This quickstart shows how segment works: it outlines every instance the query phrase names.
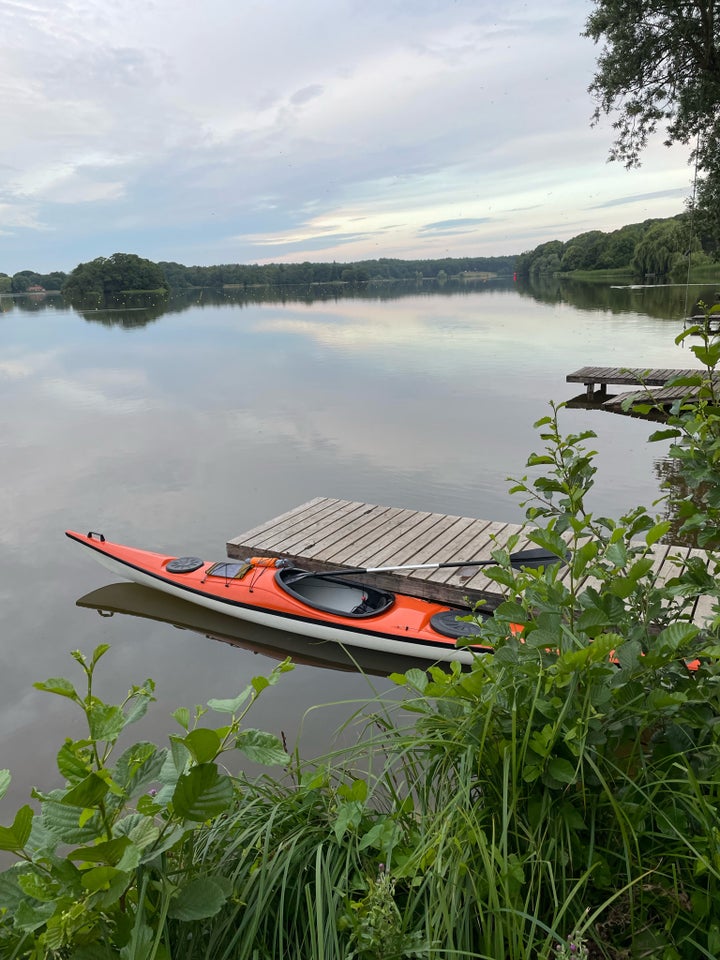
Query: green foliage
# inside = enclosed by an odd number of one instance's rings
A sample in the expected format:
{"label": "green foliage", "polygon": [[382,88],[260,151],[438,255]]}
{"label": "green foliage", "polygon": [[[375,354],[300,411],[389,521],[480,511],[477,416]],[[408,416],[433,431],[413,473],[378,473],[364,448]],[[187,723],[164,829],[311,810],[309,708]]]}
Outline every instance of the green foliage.
{"label": "green foliage", "polygon": [[[236,748],[258,762],[287,764],[288,758],[276,737],[240,727],[260,691],[274,682],[292,666],[286,661],[276,667],[268,678],[255,678],[230,711],[220,704],[221,712],[229,714],[227,723],[215,729],[197,726],[206,711],[198,708],[191,729],[188,710],[177,711],[184,733],[172,737],[169,750],[144,742],[134,743],[110,763],[122,730],[143,716],[153,698],[153,681],[132,687],[122,704],[105,704],[92,687],[97,663],[109,648],[101,644],[89,659],[77,651],[72,654],[84,673],[87,687],[83,695],[66,678],[50,678],[35,687],[67,699],[83,710],[88,734],[79,740],[65,740],[56,760],[65,785],[46,794],[32,793],[41,806],[37,814],[28,804],[18,811],[11,826],[0,828],[0,849],[15,854],[20,860],[0,876],[0,951],[4,957],[69,957],[86,960],[116,956],[128,960],[175,956],[168,939],[168,924],[186,925],[218,915],[233,894],[228,878],[208,870],[199,875],[194,868],[194,850],[201,831],[228,811],[238,801],[238,782],[221,768],[221,756]],[[0,794],[6,791],[10,776],[0,771]]]}
{"label": "green foliage", "polygon": [[88,263],[81,263],[69,275],[62,288],[63,294],[70,299],[81,299],[93,294],[105,296],[121,293],[167,291],[168,285],[161,267],[155,263],[132,254],[117,253],[107,258],[100,257]]}
{"label": "green foliage", "polygon": [[720,239],[717,199],[720,180],[720,18],[715,0],[695,0],[681,4],[664,0],[595,0],[587,21],[585,35],[604,45],[597,59],[597,69],[589,90],[597,99],[594,123],[603,115],[614,115],[615,141],[610,152],[610,159],[619,160],[629,167],[638,166],[642,152],[659,126],[664,127],[665,145],[680,143],[693,145],[691,156],[703,176],[697,192],[696,205],[700,213],[699,225],[707,243],[716,253]]}
{"label": "green foliage", "polygon": [[598,57],[597,68],[590,90],[597,98],[596,122],[602,114],[615,114],[616,139],[610,156],[632,166],[638,165],[640,154],[659,125],[665,124],[666,144],[694,142],[699,131],[702,135],[696,152],[700,169],[712,171],[716,165],[713,147],[720,133],[718,106],[720,102],[720,33],[716,5],[712,0],[696,0],[682,4],[659,0],[594,0],[594,8],[586,22],[586,36],[605,44]]}
{"label": "green foliage", "polygon": [[688,219],[677,219],[656,224],[651,227],[636,246],[632,261],[635,274],[641,277],[665,278],[681,267],[687,269],[687,252],[692,246],[699,247],[699,240],[690,238],[690,225]]}
{"label": "green foliage", "polygon": [[[406,706],[417,716],[404,750],[420,749],[421,779],[412,786],[420,801],[421,839],[399,873],[412,878],[430,927],[446,947],[492,957],[551,957],[570,929],[576,946],[588,938],[608,957],[647,956],[711,957],[717,949],[719,863],[709,854],[720,827],[717,809],[720,748],[713,732],[720,708],[717,636],[713,628],[703,633],[690,619],[696,596],[714,588],[714,577],[698,583],[695,571],[681,569],[667,586],[656,582],[650,549],[668,529],[640,507],[617,520],[593,516],[584,506],[594,476],[593,452],[583,446],[593,435],[561,436],[556,406],[550,415],[537,422],[547,448],[527,461],[543,475],[517,480],[515,490],[525,497],[533,542],[559,554],[568,546],[568,562],[539,570],[514,571],[507,551],[497,551],[498,566],[487,574],[508,594],[490,621],[477,620],[475,641],[494,646],[495,655],[478,659],[469,674],[430,669],[430,682],[408,675],[397,680],[420,694]],[[465,930],[449,922],[462,915]],[[521,638],[510,625],[523,626]]]}
{"label": "green foliage", "polygon": [[[518,275],[536,280],[559,272],[576,276],[583,272],[623,270],[630,274],[644,278],[649,275],[660,277],[677,275],[679,270],[683,271],[682,279],[686,278],[688,263],[688,251],[691,251],[692,266],[697,269],[709,260],[703,251],[701,237],[697,232],[692,234],[689,214],[682,214],[662,220],[649,220],[639,224],[632,224],[608,233],[597,230],[577,235],[566,242],[552,241],[525,252],[516,259],[516,270]],[[714,249],[709,241],[709,250]]]}
{"label": "green foliage", "polygon": [[[695,395],[689,399],[676,401],[671,409],[665,428],[654,433],[650,440],[671,439],[669,457],[677,462],[689,495],[672,503],[682,522],[680,534],[692,533],[698,547],[713,550],[720,548],[720,485],[717,480],[720,467],[720,383],[717,370],[720,363],[720,336],[713,334],[711,324],[715,315],[712,308],[708,309],[701,303],[706,315],[705,321],[687,328],[675,340],[679,343],[692,336],[699,337],[699,342],[690,344],[690,350],[705,368],[692,378],[676,378],[670,385],[685,385],[695,389]],[[717,583],[710,574],[697,571],[698,583],[695,588],[715,597],[720,596]]]}
{"label": "green foliage", "polygon": [[371,279],[376,282],[423,279],[437,279],[444,282],[449,277],[481,273],[506,276],[513,272],[515,256],[493,257],[444,258],[436,260],[403,260],[387,258],[349,263],[313,263],[309,262],[256,265],[225,264],[208,267],[193,266],[189,267],[173,262],[160,263],[171,289],[181,289],[192,286],[203,287],[220,287],[224,285],[246,289],[262,285],[287,286],[301,284],[364,283]]}

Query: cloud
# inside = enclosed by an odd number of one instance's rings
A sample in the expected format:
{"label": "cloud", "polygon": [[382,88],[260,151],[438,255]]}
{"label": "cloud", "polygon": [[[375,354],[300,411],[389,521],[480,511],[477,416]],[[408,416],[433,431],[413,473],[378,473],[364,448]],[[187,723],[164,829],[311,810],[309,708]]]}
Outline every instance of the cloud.
{"label": "cloud", "polygon": [[475,226],[492,222],[492,217],[481,217],[479,218],[461,218],[453,220],[440,221],[424,225],[419,230],[419,234],[424,235],[434,234],[437,235],[461,235],[472,231]]}
{"label": "cloud", "polygon": [[657,199],[676,198],[686,197],[688,194],[688,187],[678,187],[669,189],[611,199],[597,205],[596,209],[601,209]]}
{"label": "cloud", "polygon": [[[1,170],[0,203],[13,205],[12,243],[0,237],[0,268],[67,269],[110,250],[125,249],[153,258],[198,263],[257,260],[267,255],[353,259],[379,255],[416,257],[517,252],[529,230],[564,221],[601,228],[644,202],[670,216],[687,177],[685,155],[649,151],[643,188],[637,191],[625,170],[605,168],[612,129],[589,128],[592,105],[586,92],[597,51],[581,35],[586,11],[574,0],[558,0],[551,10],[512,0],[500,7],[490,0],[406,1],[312,0],[302,6],[283,0],[254,5],[208,0],[200,11],[168,0],[119,0],[110,7],[87,0],[4,0],[4,52],[0,72]],[[60,245],[40,236],[41,227],[64,240]],[[512,215],[523,207],[532,224]]]}

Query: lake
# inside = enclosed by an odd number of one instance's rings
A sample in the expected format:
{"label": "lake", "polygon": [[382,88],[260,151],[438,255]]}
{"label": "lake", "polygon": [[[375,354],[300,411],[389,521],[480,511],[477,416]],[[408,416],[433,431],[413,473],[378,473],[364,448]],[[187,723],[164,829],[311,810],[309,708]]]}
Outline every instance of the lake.
{"label": "lake", "polygon": [[[118,614],[103,617],[75,602],[112,578],[64,535],[65,529],[96,530],[115,540],[164,552],[222,559],[227,540],[318,495],[497,520],[521,521],[524,510],[508,493],[508,478],[523,475],[526,457],[542,445],[531,424],[547,413],[549,400],[565,401],[582,389],[564,382],[566,374],[583,365],[681,367],[697,365],[688,348],[673,343],[682,326],[684,288],[617,289],[556,284],[536,291],[506,281],[463,286],[367,289],[345,297],[328,290],[252,296],[193,291],[153,309],[74,310],[58,298],[0,298],[2,425],[0,589],[3,607],[3,670],[0,676],[1,766],[12,770],[15,784],[0,804],[0,823],[25,799],[30,785],[48,788],[56,782],[55,755],[65,735],[80,735],[79,712],[70,702],[33,689],[33,682],[57,675],[83,681],[69,651],[111,643],[98,675],[99,696],[121,699],[132,684],[155,678],[158,701],[131,735],[162,740],[175,729],[171,710],[237,694],[252,676],[270,671],[273,660],[165,622]],[[598,477],[589,505],[596,512],[617,516],[626,508],[656,500],[665,445],[646,443],[656,424],[596,411],[574,409],[562,412],[563,431],[596,430]],[[300,741],[308,754],[329,745],[328,731],[351,712],[345,705],[314,711],[314,705],[368,696],[389,681],[302,664],[259,701],[248,723]]]}

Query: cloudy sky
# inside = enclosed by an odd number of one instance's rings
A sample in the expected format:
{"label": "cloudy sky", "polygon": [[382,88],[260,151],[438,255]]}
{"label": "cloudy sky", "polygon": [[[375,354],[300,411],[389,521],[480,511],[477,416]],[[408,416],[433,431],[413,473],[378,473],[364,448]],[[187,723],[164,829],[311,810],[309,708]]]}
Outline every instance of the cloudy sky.
{"label": "cloudy sky", "polygon": [[605,161],[611,141],[610,123],[589,127],[594,104],[587,92],[598,50],[581,35],[591,0],[527,0],[97,0],[0,0],[3,45],[0,73],[0,272],[70,270],[82,261],[121,252],[188,264],[514,254],[544,241],[679,213],[692,187],[686,149],[663,147],[659,135],[636,172]]}

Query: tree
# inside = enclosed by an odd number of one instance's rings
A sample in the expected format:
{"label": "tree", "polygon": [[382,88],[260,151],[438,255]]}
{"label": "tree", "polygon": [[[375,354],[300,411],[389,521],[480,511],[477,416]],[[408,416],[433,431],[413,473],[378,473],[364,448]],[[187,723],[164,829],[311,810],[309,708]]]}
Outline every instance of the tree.
{"label": "tree", "polygon": [[81,297],[91,294],[109,295],[119,293],[168,291],[168,284],[164,272],[159,265],[133,254],[117,253],[108,258],[100,257],[86,264],[81,263],[72,271],[62,288],[65,295],[72,297]]}
{"label": "tree", "polygon": [[666,146],[676,143],[693,144],[692,155],[705,182],[697,194],[701,205],[711,197],[720,178],[720,3],[716,0],[594,0],[594,10],[587,19],[585,35],[605,45],[597,60],[597,69],[589,91],[598,99],[593,121],[614,113],[615,141],[610,151],[610,159],[623,161],[628,167],[639,166],[641,153],[658,127],[664,125]]}
{"label": "tree", "polygon": [[636,274],[641,278],[666,278],[681,267],[686,268],[690,251],[699,249],[699,240],[690,237],[690,228],[688,218],[682,215],[673,219],[660,221],[652,226],[636,246],[632,266]]}
{"label": "tree", "polygon": [[23,270],[14,274],[12,278],[12,292],[17,293],[22,293],[26,292],[29,286],[37,284],[40,279],[40,275],[31,270]]}

